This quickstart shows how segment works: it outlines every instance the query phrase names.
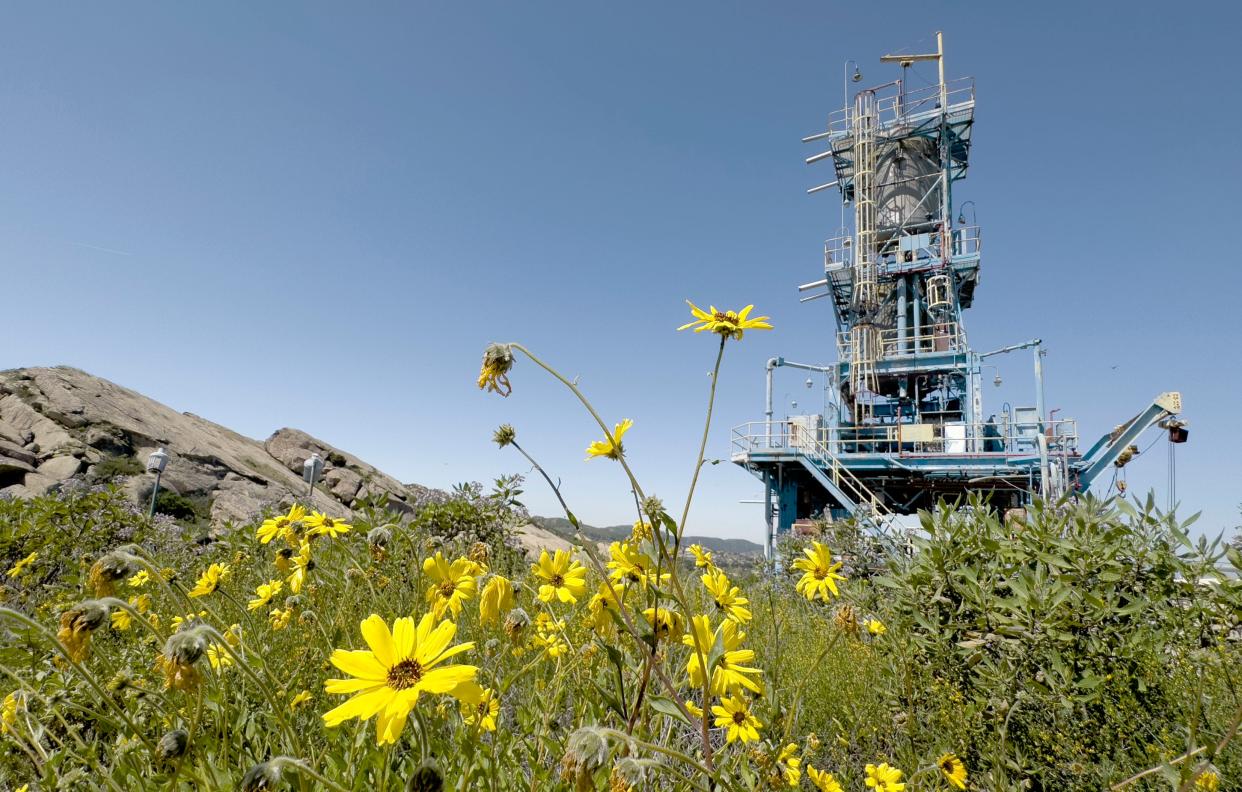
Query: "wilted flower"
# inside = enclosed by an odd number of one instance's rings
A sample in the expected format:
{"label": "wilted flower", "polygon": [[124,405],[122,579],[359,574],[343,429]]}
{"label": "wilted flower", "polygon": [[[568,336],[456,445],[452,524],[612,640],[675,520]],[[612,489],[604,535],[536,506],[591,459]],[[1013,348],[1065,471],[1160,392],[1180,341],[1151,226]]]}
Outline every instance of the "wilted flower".
{"label": "wilted flower", "polygon": [[512,367],[514,359],[510,344],[492,343],[485,350],[477,383],[480,389],[486,389],[506,397],[511,394],[512,388],[507,376]]}
{"label": "wilted flower", "polygon": [[129,577],[132,571],[131,558],[128,554],[117,551],[112,551],[99,558],[90,568],[88,576],[88,581],[97,597],[112,596],[115,592],[115,585],[117,581]]}
{"label": "wilted flower", "polygon": [[509,613],[504,622],[503,627],[504,631],[511,641],[516,642],[520,641],[531,622],[531,618],[523,608],[516,608]]}
{"label": "wilted flower", "polygon": [[57,637],[64,646],[67,653],[74,662],[83,662],[89,653],[90,635],[109,619],[109,609],[99,601],[87,600],[61,614]]}
{"label": "wilted flower", "polygon": [[282,775],[280,765],[274,760],[257,764],[250,768],[243,777],[240,786],[241,792],[257,792],[275,789],[280,786]]}

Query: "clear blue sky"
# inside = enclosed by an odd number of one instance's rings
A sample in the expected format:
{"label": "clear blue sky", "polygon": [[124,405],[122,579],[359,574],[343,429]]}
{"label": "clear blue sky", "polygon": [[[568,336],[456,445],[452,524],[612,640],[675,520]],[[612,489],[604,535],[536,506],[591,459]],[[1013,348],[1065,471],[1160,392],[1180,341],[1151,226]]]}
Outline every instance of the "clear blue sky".
{"label": "clear blue sky", "polygon": [[[1179,450],[1180,495],[1211,532],[1239,523],[1239,274],[1236,37],[1242,15],[1234,4],[1048,3],[403,3],[358,5],[266,3],[12,5],[0,30],[0,367],[70,364],[261,439],[280,426],[298,426],[407,480],[438,486],[520,470],[519,458],[490,444],[492,428],[511,421],[525,446],[557,474],[578,514],[597,525],[631,520],[628,492],[614,463],[582,460],[596,429],[566,394],[528,363],[518,364],[509,400],[475,390],[479,352],[491,340],[521,340],[577,377],[609,419],[635,418],[626,446],[647,488],[678,504],[687,485],[706,395],[712,340],[673,330],[687,318],[683,298],[735,307],[754,302],[778,327],[729,348],[709,454],[727,456],[730,425],[762,417],[764,359],[832,360],[828,304],[798,305],[795,285],[820,277],[820,245],[839,223],[836,192],[806,197],[805,188],[831,179],[829,166],[804,166],[802,143],[841,102],[842,62],[858,58],[869,82],[896,76],[877,60],[885,51],[928,49],[944,29],[949,76],[976,76],[979,102],[972,168],[957,197],[975,200],[984,236],[984,271],[967,327],[980,351],[1038,336],[1048,344],[1048,400],[1093,440],[1169,388],[1183,391],[1192,440]],[[738,468],[707,467],[689,531],[761,538],[757,482]],[[1005,387],[986,392],[990,412],[1004,400],[1030,404],[1030,357],[1004,359]],[[1164,442],[1128,468],[1132,491],[1164,484]],[[777,401],[823,402],[794,375],[778,384]],[[532,480],[527,501],[536,513],[555,514],[554,501]]]}

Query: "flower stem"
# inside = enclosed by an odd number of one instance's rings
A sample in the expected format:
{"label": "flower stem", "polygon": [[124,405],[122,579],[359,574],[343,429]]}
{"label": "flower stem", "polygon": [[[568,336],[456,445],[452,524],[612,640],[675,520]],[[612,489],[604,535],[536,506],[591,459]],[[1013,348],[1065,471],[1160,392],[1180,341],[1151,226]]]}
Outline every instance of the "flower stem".
{"label": "flower stem", "polygon": [[709,399],[703,432],[691,482],[687,495],[674,543],[674,558],[679,551],[684,534],[689,511],[703,463],[713,414],[717,383],[727,336],[722,335],[711,377]]}

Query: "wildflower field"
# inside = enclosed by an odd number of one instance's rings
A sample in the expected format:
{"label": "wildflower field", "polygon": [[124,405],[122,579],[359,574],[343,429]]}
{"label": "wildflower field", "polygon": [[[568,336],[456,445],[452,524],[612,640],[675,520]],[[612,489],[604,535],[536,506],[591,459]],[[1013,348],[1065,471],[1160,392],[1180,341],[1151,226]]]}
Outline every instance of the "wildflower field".
{"label": "wildflower field", "polygon": [[[630,420],[604,421],[577,385],[517,343],[487,349],[477,385],[505,395],[517,373],[554,376],[599,424],[599,436],[583,439],[590,464],[616,464],[619,485],[635,492],[634,533],[625,541],[526,555],[511,539],[526,519],[519,477],[503,478],[491,492],[470,484],[400,515],[368,500],[347,521],[293,504],[199,545],[165,518],[148,519],[108,487],[0,503],[0,558],[5,564],[0,630],[2,688],[0,782],[4,789],[651,790],[918,790],[1229,789],[1242,777],[1242,753],[1235,738],[1242,718],[1242,584],[1222,567],[1242,568],[1238,550],[1220,542],[1190,541],[1187,523],[1131,500],[1035,503],[1022,523],[1004,522],[979,501],[924,513],[909,552],[887,553],[851,521],[819,524],[816,535],[786,539],[780,566],[722,567],[706,549],[680,541],[695,487],[674,502],[644,490],[624,451],[640,432]],[[768,326],[766,317],[693,307],[694,327],[719,341],[702,443],[692,466],[696,481],[709,435],[716,380],[727,345]],[[493,437],[535,484],[557,487],[530,442],[506,424]]]}

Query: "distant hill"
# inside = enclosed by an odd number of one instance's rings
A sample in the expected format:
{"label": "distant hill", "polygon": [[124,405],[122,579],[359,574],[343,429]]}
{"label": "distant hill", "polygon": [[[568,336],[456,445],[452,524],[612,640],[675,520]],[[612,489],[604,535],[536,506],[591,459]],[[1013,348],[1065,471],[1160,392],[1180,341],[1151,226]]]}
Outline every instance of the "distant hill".
{"label": "distant hill", "polygon": [[[705,536],[688,536],[683,539],[683,545],[697,544],[716,553],[758,557],[763,556],[763,548],[760,544],[742,539]],[[631,535],[632,525],[618,525],[603,527],[597,527],[582,524],[583,531],[589,538],[602,542],[621,540]],[[558,517],[532,517],[531,521],[545,530],[572,542],[574,535],[574,529],[567,519]]]}

